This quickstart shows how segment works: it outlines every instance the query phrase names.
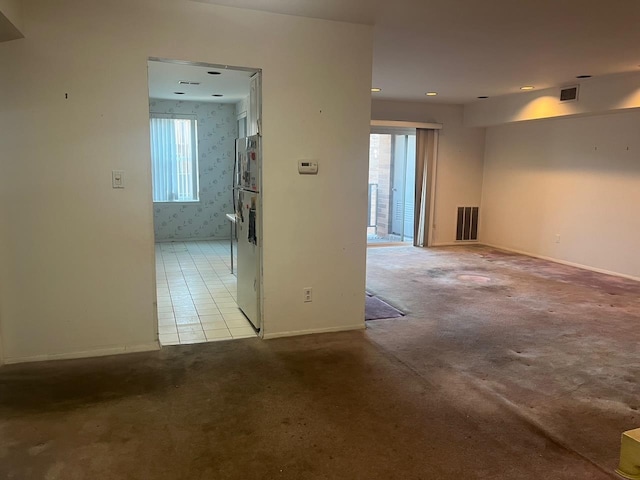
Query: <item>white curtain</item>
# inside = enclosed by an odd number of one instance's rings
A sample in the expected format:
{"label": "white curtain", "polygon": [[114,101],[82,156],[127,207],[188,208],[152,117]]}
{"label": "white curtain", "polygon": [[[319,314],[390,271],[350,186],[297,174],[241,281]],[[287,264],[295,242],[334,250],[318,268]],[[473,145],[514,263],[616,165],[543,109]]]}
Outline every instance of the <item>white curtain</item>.
{"label": "white curtain", "polygon": [[192,201],[198,201],[197,176],[197,160],[195,136],[195,120],[190,118],[175,118],[153,117],[150,119],[153,195],[153,202]]}
{"label": "white curtain", "polygon": [[416,129],[416,181],[415,198],[414,221],[414,246],[419,246],[421,247],[430,246],[431,217],[431,213],[433,205],[433,194],[431,186],[435,183],[433,181],[435,174],[435,161],[437,153],[438,130],[424,129]]}

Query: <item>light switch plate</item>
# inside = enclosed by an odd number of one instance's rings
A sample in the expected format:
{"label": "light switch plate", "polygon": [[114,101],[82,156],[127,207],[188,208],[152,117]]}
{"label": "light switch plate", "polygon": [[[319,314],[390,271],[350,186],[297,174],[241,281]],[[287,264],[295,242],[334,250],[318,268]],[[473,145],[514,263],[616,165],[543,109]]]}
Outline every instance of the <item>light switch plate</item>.
{"label": "light switch plate", "polygon": [[112,173],[112,187],[115,188],[124,188],[124,171],[122,170],[113,170]]}

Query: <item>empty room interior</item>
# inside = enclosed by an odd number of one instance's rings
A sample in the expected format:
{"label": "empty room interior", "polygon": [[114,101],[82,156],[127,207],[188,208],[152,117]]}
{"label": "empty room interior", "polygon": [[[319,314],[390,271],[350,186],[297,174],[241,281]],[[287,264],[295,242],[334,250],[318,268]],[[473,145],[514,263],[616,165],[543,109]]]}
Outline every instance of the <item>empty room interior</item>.
{"label": "empty room interior", "polygon": [[0,0],[0,477],[19,479],[540,479],[640,479],[640,214],[640,28],[640,4],[636,0],[586,1],[299,0]]}

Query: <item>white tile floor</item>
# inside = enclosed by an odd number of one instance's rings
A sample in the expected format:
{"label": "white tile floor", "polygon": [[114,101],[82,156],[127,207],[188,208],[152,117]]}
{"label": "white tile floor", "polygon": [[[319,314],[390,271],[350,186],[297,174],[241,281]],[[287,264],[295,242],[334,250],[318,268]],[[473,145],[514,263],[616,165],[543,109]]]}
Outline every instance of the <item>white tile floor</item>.
{"label": "white tile floor", "polygon": [[246,318],[238,308],[236,301],[236,277],[230,273],[230,264],[229,241],[207,241],[162,243],[156,244],[156,263],[159,329],[159,338],[162,345],[186,344],[254,337],[256,333]]}

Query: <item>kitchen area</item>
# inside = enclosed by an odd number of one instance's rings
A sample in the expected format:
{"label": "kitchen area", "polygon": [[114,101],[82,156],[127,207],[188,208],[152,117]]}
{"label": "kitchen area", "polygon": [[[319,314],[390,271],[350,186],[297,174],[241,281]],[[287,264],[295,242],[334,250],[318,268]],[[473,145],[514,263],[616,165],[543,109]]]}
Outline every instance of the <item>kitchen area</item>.
{"label": "kitchen area", "polygon": [[[234,69],[198,64],[186,65],[151,60],[149,64],[152,167],[154,190],[154,217],[156,237],[156,282],[159,341],[164,346],[254,337],[261,334],[261,161],[260,110],[261,72],[254,69]],[[156,199],[156,185],[170,184],[171,193],[165,198]],[[178,129],[168,125],[154,126],[154,117],[167,118],[180,123]],[[172,145],[161,145],[167,138],[174,139]],[[163,159],[164,152],[170,152],[170,160]],[[211,182],[207,176],[216,176]]]}

